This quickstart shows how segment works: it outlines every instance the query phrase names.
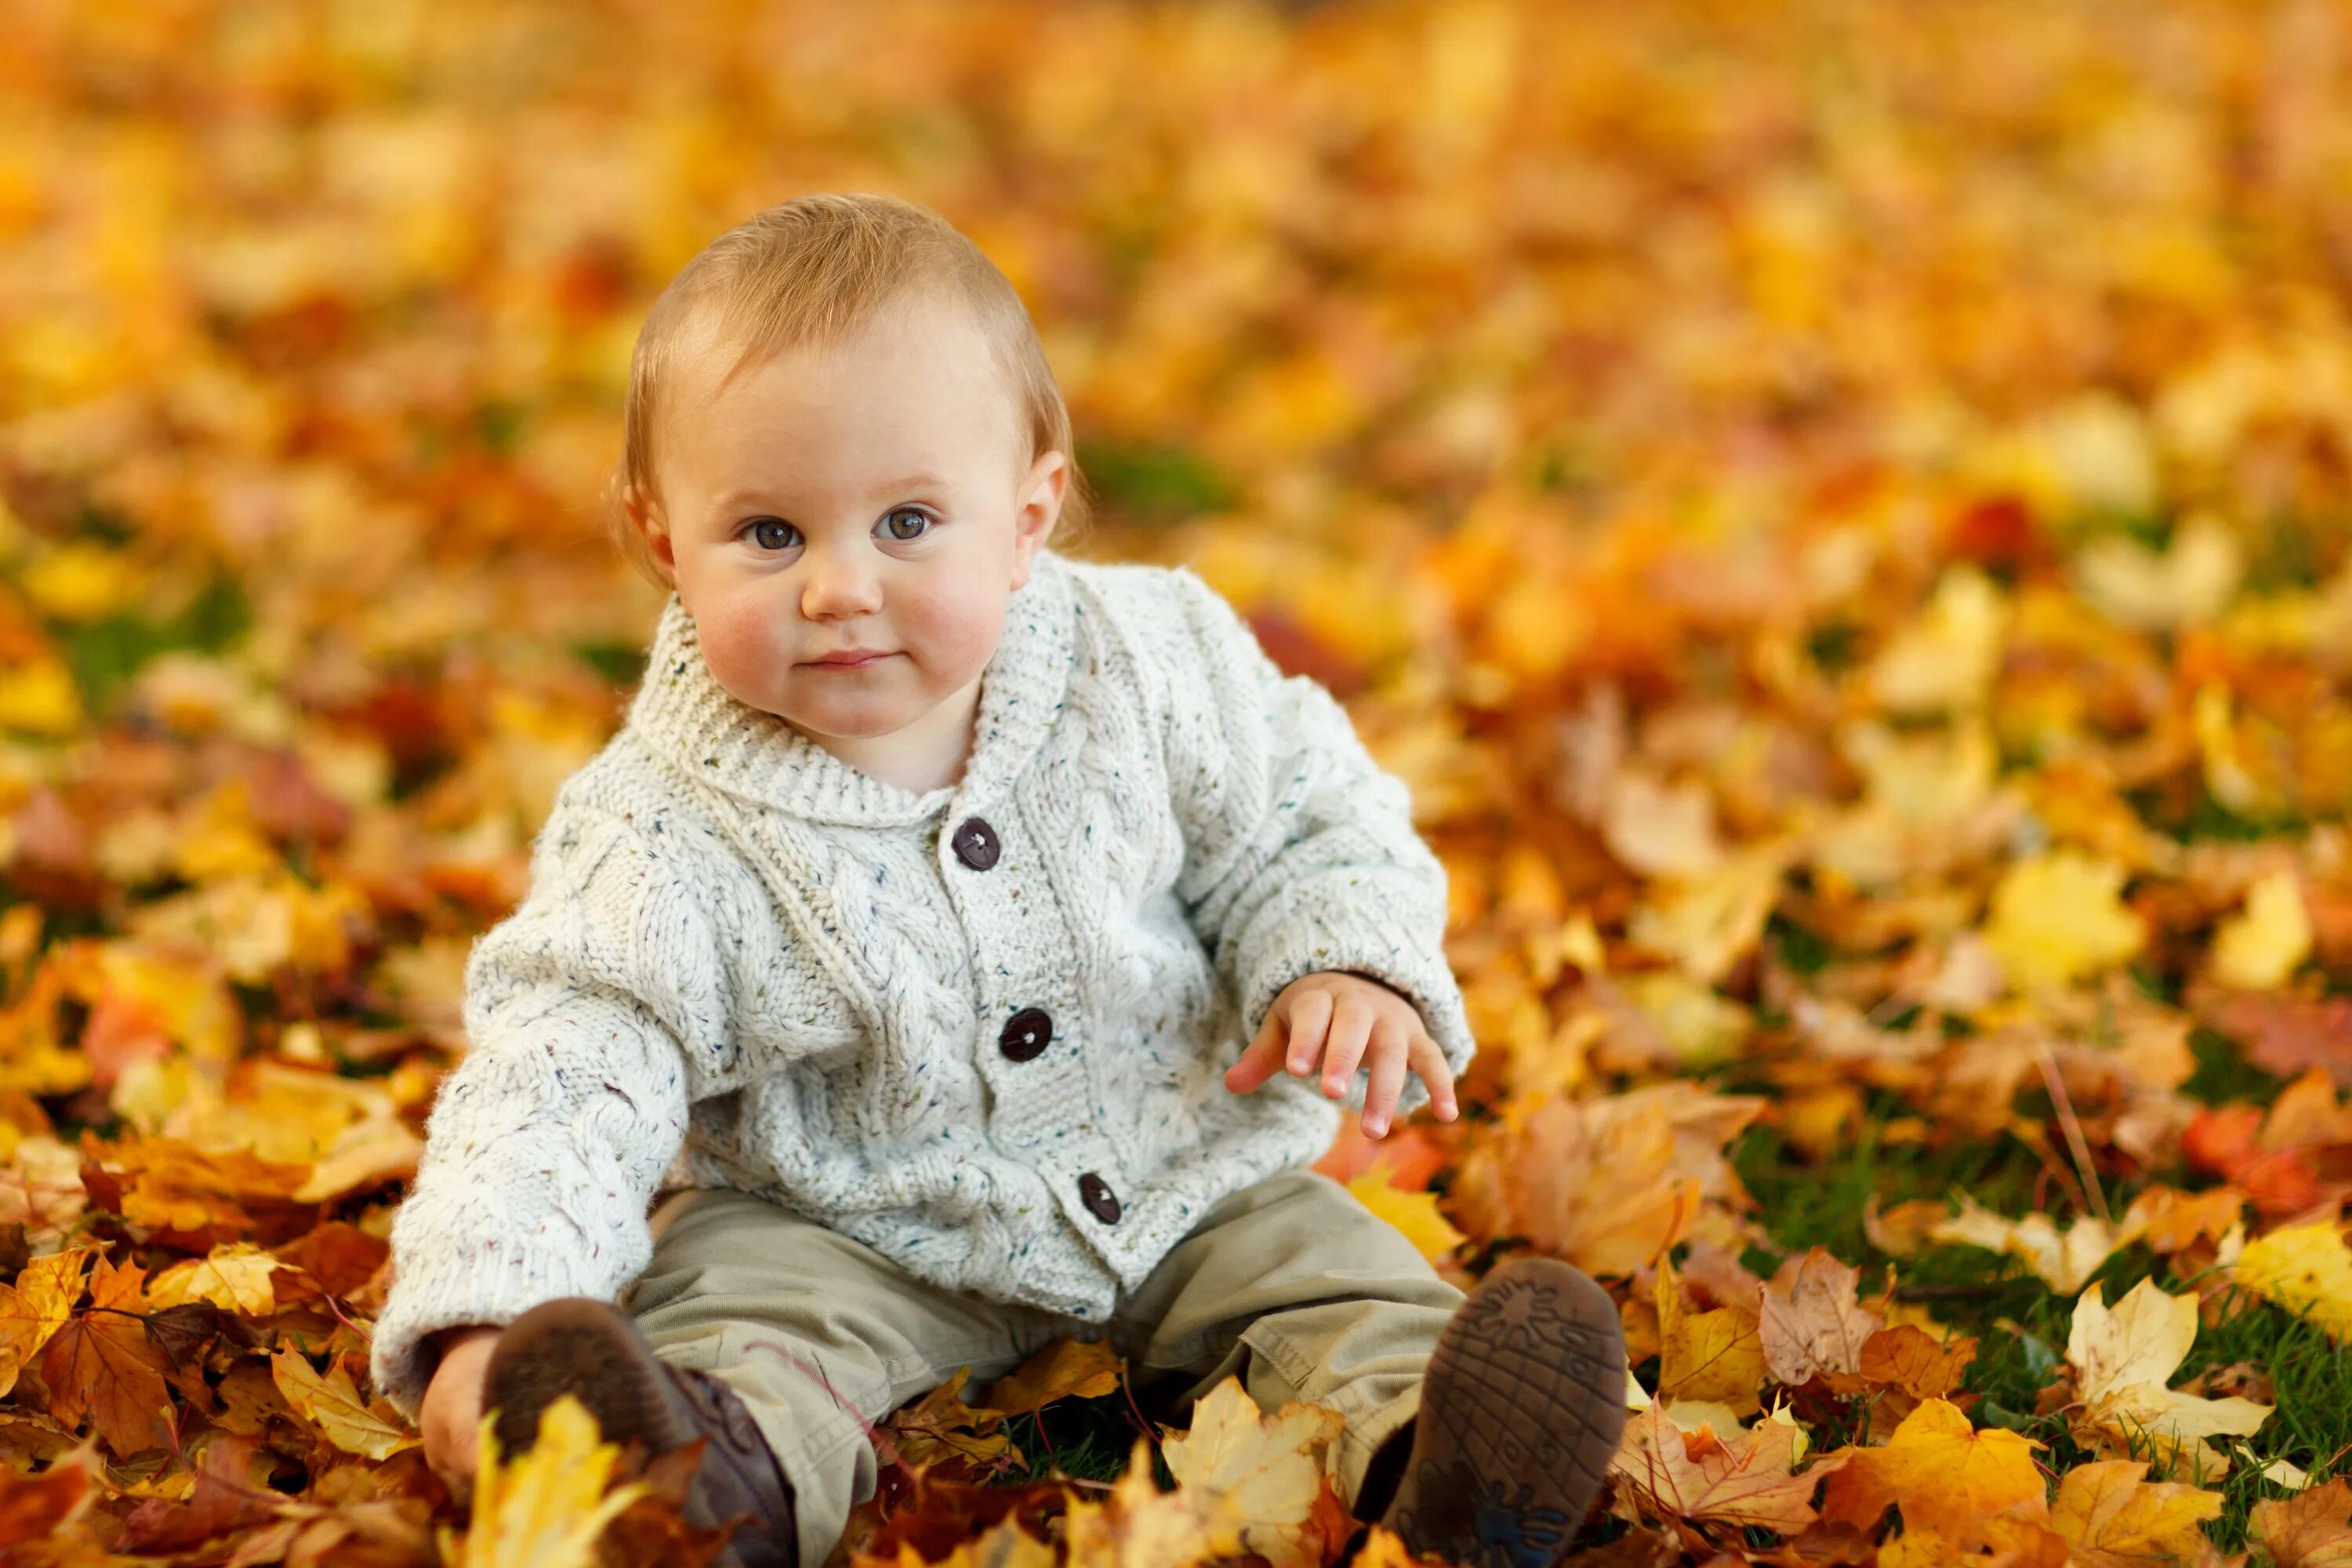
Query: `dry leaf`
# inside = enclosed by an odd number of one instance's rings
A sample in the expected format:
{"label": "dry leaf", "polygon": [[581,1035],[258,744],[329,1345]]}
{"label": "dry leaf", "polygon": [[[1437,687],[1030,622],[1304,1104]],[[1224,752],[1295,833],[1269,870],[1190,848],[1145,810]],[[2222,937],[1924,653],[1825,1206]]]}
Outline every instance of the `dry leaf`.
{"label": "dry leaf", "polygon": [[2041,1445],[2003,1428],[1974,1429],[1960,1410],[1943,1399],[1928,1399],[1905,1419],[1883,1447],[1848,1448],[1828,1457],[1847,1461],[1831,1479],[1822,1509],[1822,1519],[1867,1531],[1875,1529],[1887,1506],[1900,1505],[1906,1527],[1961,1540],[1977,1521],[2012,1510],[2030,1518],[2042,1517],[2044,1499],[2043,1483],[2032,1455]]}
{"label": "dry leaf", "polygon": [[269,1361],[273,1381],[290,1406],[319,1427],[336,1447],[379,1461],[419,1443],[420,1438],[383,1400],[362,1400],[351,1377],[339,1363],[331,1363],[326,1374],[320,1374],[303,1355],[289,1348],[278,1351]]}
{"label": "dry leaf", "polygon": [[1631,1416],[1609,1470],[1639,1510],[1654,1517],[1761,1527],[1793,1535],[1817,1517],[1810,1500],[1822,1478],[1838,1470],[1845,1461],[1842,1456],[1824,1456],[1801,1473],[1792,1473],[1801,1437],[1795,1427],[1769,1420],[1702,1438],[1687,1437],[1656,1406]]}

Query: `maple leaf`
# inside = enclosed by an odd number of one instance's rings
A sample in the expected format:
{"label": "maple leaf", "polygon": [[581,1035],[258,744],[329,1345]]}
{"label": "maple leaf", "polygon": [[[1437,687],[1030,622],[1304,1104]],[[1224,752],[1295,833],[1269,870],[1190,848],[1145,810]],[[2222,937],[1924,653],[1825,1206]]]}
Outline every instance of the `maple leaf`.
{"label": "maple leaf", "polygon": [[271,1276],[281,1266],[272,1254],[249,1243],[236,1242],[216,1247],[205,1258],[190,1259],[164,1269],[148,1283],[147,1297],[152,1307],[168,1308],[203,1300],[228,1310],[265,1317],[276,1309]]}
{"label": "maple leaf", "polygon": [[1433,1260],[1448,1257],[1466,1238],[1438,1210],[1436,1194],[1424,1191],[1403,1191],[1394,1184],[1394,1173],[1386,1167],[1378,1167],[1347,1183],[1348,1189],[1369,1210],[1401,1231],[1424,1258]]}
{"label": "maple leaf", "polygon": [[1843,1265],[1817,1246],[1787,1265],[1762,1289],[1759,1335],[1765,1362],[1774,1379],[1793,1388],[1816,1377],[1860,1373],[1865,1343],[1885,1326],[1883,1318],[1860,1307],[1856,1294],[1860,1270]]}
{"label": "maple leaf", "polygon": [[2294,1078],[2315,1067],[2326,1071],[2338,1089],[2352,1089],[2352,997],[2312,997],[2239,991],[2200,996],[2200,1012],[2216,1029],[2240,1042],[2250,1063],[2280,1077]]}
{"label": "maple leaf", "polygon": [[2003,873],[1992,894],[1990,915],[1983,933],[2014,984],[2024,989],[2061,985],[2126,960],[2140,952],[2147,938],[2147,921],[2121,903],[2120,893],[2126,874],[2124,868],[2068,847],[2016,860]]}
{"label": "maple leaf", "polygon": [[165,1443],[170,1399],[165,1380],[173,1368],[168,1357],[151,1339],[139,1318],[95,1309],[74,1318],[56,1331],[43,1352],[40,1372],[49,1389],[51,1413],[69,1426],[78,1426],[86,1417],[110,1449],[121,1458]]}
{"label": "maple leaf", "polygon": [[248,1437],[226,1436],[210,1443],[204,1448],[191,1495],[184,1503],[156,1497],[142,1502],[124,1518],[121,1550],[140,1553],[184,1552],[273,1518],[281,1497],[266,1485],[268,1469],[276,1461],[272,1456],[255,1471],[259,1443]]}
{"label": "maple leaf", "polygon": [[379,1460],[420,1443],[420,1437],[383,1400],[362,1400],[351,1376],[339,1363],[332,1363],[323,1376],[297,1351],[286,1347],[271,1357],[270,1372],[277,1387],[292,1408],[312,1423],[340,1449]]}
{"label": "maple leaf", "polygon": [[56,1539],[88,1510],[97,1498],[100,1467],[93,1445],[85,1445],[34,1475],[0,1465],[0,1549]]}
{"label": "maple leaf", "polygon": [[1958,1539],[1983,1517],[2013,1511],[2038,1518],[2044,1503],[2043,1481],[2032,1455],[2042,1445],[2003,1428],[1973,1429],[1965,1415],[1944,1399],[1931,1397],[1903,1420],[1884,1447],[1847,1448],[1824,1458],[1846,1460],[1830,1479],[1820,1515],[1825,1521],[1847,1523],[1865,1531],[1875,1529],[1887,1507],[1900,1504],[1906,1527]]}
{"label": "maple leaf", "polygon": [[494,1434],[495,1413],[485,1414],[478,1432],[478,1463],[468,1527],[460,1542],[445,1526],[439,1536],[443,1558],[452,1568],[593,1568],[597,1542],[608,1523],[647,1490],[646,1482],[631,1482],[605,1489],[620,1454],[617,1446],[603,1442],[594,1418],[573,1394],[559,1394],[542,1412],[537,1437],[530,1450],[501,1461]]}
{"label": "maple leaf", "polygon": [[2251,1435],[2268,1419],[2273,1407],[2239,1397],[2211,1400],[2173,1391],[2166,1385],[2195,1342],[2198,1301],[2194,1295],[2170,1296],[2145,1279],[2111,1309],[2105,1306],[2101,1287],[2095,1284],[2079,1299],[2066,1351],[2083,1405],[2072,1423],[2079,1440],[2124,1450],[2153,1438],[2160,1463],[2168,1470],[2186,1454],[2194,1458],[2200,1475],[2219,1474],[2228,1461],[2202,1440],[2209,1436]]}
{"label": "maple leaf", "polygon": [[982,1468],[1000,1469],[1022,1463],[1020,1451],[1001,1429],[1004,1411],[967,1405],[960,1396],[970,1370],[968,1365],[914,1404],[893,1412],[880,1423],[907,1463],[917,1466],[934,1464],[951,1458]]}
{"label": "maple leaf", "polygon": [[0,1283],[0,1394],[5,1394],[14,1385],[20,1372],[70,1317],[71,1304],[81,1294],[81,1266],[90,1255],[87,1249],[77,1249],[37,1258],[25,1266],[13,1284]]}
{"label": "maple leaf", "polygon": [[1759,1391],[1768,1367],[1756,1309],[1736,1302],[1705,1312],[1691,1312],[1683,1302],[1679,1278],[1670,1263],[1661,1259],[1653,1290],[1661,1335],[1659,1395],[1663,1399],[1722,1404],[1739,1415],[1759,1409]]}
{"label": "maple leaf", "polygon": [[2064,1473],[2051,1508],[2051,1525],[2070,1545],[2074,1563],[2084,1568],[2129,1568],[2151,1563],[2199,1561],[2209,1544],[2199,1526],[2221,1514],[2224,1501],[2219,1493],[2184,1485],[2145,1481],[2146,1462],[2117,1460],[2083,1464]]}
{"label": "maple leaf", "polygon": [[1863,1384],[1894,1387],[1916,1399],[1941,1398],[1958,1387],[1967,1366],[1976,1354],[1978,1342],[1968,1337],[1944,1343],[1914,1324],[1898,1324],[1874,1332],[1863,1344],[1858,1370]]}
{"label": "maple leaf", "polygon": [[982,1396],[983,1406],[1008,1417],[1030,1414],[1066,1396],[1090,1400],[1109,1394],[1119,1386],[1121,1359],[1106,1341],[1082,1341],[1066,1338],[1058,1340],[1029,1356],[1015,1370],[991,1386]]}
{"label": "maple leaf", "polygon": [[1499,1136],[1491,1134],[1472,1145],[1454,1189],[1455,1212],[1474,1236],[1516,1235],[1592,1274],[1619,1277],[1633,1273],[1689,1234],[1711,1205],[1725,1210],[1748,1201],[1722,1150],[1762,1110],[1760,1097],[1714,1095],[1690,1082],[1675,1080],[1628,1093],[1588,1101],[1556,1100],[1518,1110]]}
{"label": "maple leaf", "polygon": [[2297,875],[2291,869],[2280,869],[2250,888],[2242,912],[2223,921],[2216,931],[2210,956],[2213,977],[2223,985],[2247,991],[2265,991],[2281,984],[2312,952],[2313,932]]}
{"label": "maple leaf", "polygon": [[2250,1529],[2262,1542],[2276,1568],[2352,1568],[2352,1483],[2338,1477],[2284,1500],[2258,1501],[2250,1513]]}
{"label": "maple leaf", "polygon": [[2062,1232],[2048,1215],[2038,1213],[2012,1221],[1990,1212],[1966,1194],[1959,1194],[1960,1213],[1928,1227],[1930,1240],[1971,1246],[2019,1258],[2056,1293],[2076,1295],[2113,1254],[2137,1238],[2137,1227],[2129,1218],[2120,1226],[2084,1215]]}
{"label": "maple leaf", "polygon": [[1732,1428],[1727,1439],[1712,1434],[1687,1436],[1655,1406],[1630,1416],[1609,1469],[1634,1507],[1654,1517],[1757,1526],[1793,1535],[1817,1518],[1810,1500],[1822,1478],[1837,1472],[1847,1461],[1843,1456],[1824,1456],[1801,1473],[1792,1473],[1802,1436],[1794,1426],[1766,1420],[1750,1428]]}
{"label": "maple leaf", "polygon": [[2241,1286],[2290,1311],[2307,1315],[2338,1342],[2352,1339],[2352,1254],[2334,1223],[2322,1222],[2273,1231],[2247,1244],[2237,1259],[2232,1279]]}
{"label": "maple leaf", "polygon": [[1324,1452],[1339,1439],[1345,1423],[1339,1412],[1293,1401],[1272,1414],[1263,1413],[1235,1376],[1230,1376],[1193,1405],[1192,1428],[1164,1439],[1160,1451],[1181,1497],[1191,1508],[1209,1556],[1223,1557],[1246,1552],[1265,1558],[1276,1568],[1319,1568],[1330,1541],[1330,1510],[1317,1508],[1328,1491]]}

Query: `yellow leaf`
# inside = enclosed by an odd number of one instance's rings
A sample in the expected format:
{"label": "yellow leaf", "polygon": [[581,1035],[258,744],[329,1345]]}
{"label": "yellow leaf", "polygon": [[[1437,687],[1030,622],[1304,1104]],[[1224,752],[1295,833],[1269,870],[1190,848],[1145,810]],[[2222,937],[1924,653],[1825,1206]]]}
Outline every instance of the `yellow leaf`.
{"label": "yellow leaf", "polygon": [[2239,584],[2244,563],[2237,534],[2211,514],[2200,514],[2181,524],[2167,551],[2158,552],[2121,532],[2105,534],[2088,543],[2075,559],[2075,572],[2086,598],[2111,620],[2136,629],[2166,631],[2210,622],[2228,605]]}
{"label": "yellow leaf", "polygon": [[1679,1280],[1670,1262],[1660,1259],[1654,1290],[1662,1342],[1658,1394],[1662,1400],[1721,1403],[1741,1416],[1759,1410],[1759,1390],[1768,1370],[1759,1333],[1759,1315],[1755,1309],[1734,1303],[1703,1313],[1691,1313],[1682,1301]]}
{"label": "yellow leaf", "polygon": [[1995,584],[1970,565],[1948,570],[1925,612],[1891,638],[1871,668],[1871,687],[1882,704],[1892,712],[1915,713],[1972,708],[1981,703],[1998,670],[2009,612]]}
{"label": "yellow leaf", "polygon": [[574,1395],[559,1395],[542,1412],[536,1441],[529,1451],[501,1463],[493,1432],[496,1413],[485,1413],[478,1433],[478,1467],[468,1529],[460,1544],[445,1527],[441,1534],[442,1558],[453,1568],[594,1568],[597,1542],[609,1521],[647,1490],[646,1482],[632,1482],[605,1492],[606,1482],[620,1454],[616,1446],[602,1442],[594,1418]]}
{"label": "yellow leaf", "polygon": [[1900,1504],[1906,1528],[1958,1537],[1983,1517],[2014,1510],[2032,1518],[2043,1517],[2044,1486],[2032,1455],[2041,1445],[2003,1428],[1973,1429],[1965,1415],[1945,1399],[1927,1399],[1904,1419],[1885,1447],[1840,1450],[1849,1462],[1831,1478],[1821,1512],[1823,1520],[1872,1531],[1889,1505]]}
{"label": "yellow leaf", "polygon": [[2066,1358],[2076,1370],[2081,1405],[2073,1421],[2077,1439],[2119,1451],[2146,1453],[2152,1439],[2158,1464],[2168,1469],[2188,1455],[2197,1473],[2210,1476],[2227,1468],[2227,1459],[2202,1440],[2212,1436],[2249,1436],[2266,1421],[2273,1407],[2236,1396],[2215,1401],[2172,1391],[2166,1385],[2195,1342],[2198,1301],[2193,1294],[2173,1297],[2145,1279],[2110,1310],[2105,1305],[2101,1287],[2095,1283],[2079,1300],[2072,1324]]}
{"label": "yellow leaf", "polygon": [[73,1249],[34,1259],[24,1267],[13,1284],[0,1284],[0,1395],[11,1391],[20,1372],[68,1319],[73,1301],[81,1292],[81,1268],[89,1255],[88,1249]]}
{"label": "yellow leaf", "polygon": [[2313,931],[2296,872],[2284,868],[2259,881],[2249,890],[2242,912],[2221,922],[2212,946],[2213,977],[2224,985],[2248,990],[2265,990],[2279,986],[2311,954]]}
{"label": "yellow leaf", "polygon": [[67,668],[58,659],[43,657],[15,663],[0,671],[0,728],[45,736],[68,736],[81,726],[83,713],[79,691]]}
{"label": "yellow leaf", "polygon": [[2238,1260],[2234,1277],[2239,1285],[2292,1312],[2306,1313],[2336,1341],[2352,1340],[2352,1254],[2334,1223],[2322,1222],[2273,1231],[2246,1245]]}
{"label": "yellow leaf", "polygon": [[379,1461],[417,1444],[420,1439],[402,1423],[394,1411],[381,1400],[362,1402],[348,1373],[336,1363],[322,1377],[298,1351],[283,1348],[271,1358],[271,1373],[278,1391],[301,1415],[313,1422],[338,1448]]}
{"label": "yellow leaf", "polygon": [[2005,871],[1992,895],[1990,915],[1983,934],[2020,989],[2063,985],[2129,959],[2139,952],[2147,940],[2146,922],[2119,899],[2126,874],[2123,867],[2066,847],[2014,861]]}
{"label": "yellow leaf", "polygon": [[2133,1568],[2137,1564],[2200,1561],[2207,1542],[2199,1525],[2220,1515],[2223,1500],[2219,1493],[2179,1484],[2146,1482],[2144,1461],[2116,1460],[2080,1465],[2063,1475],[2051,1513],[2053,1527],[2068,1542],[2079,1568]]}
{"label": "yellow leaf", "polygon": [[1438,1210],[1436,1194],[1426,1191],[1410,1191],[1395,1187],[1393,1168],[1378,1164],[1348,1183],[1349,1190],[1369,1210],[1401,1231],[1425,1258],[1434,1260],[1449,1256],[1465,1237]]}
{"label": "yellow leaf", "polygon": [[1106,1395],[1119,1386],[1121,1359],[1107,1341],[1082,1341],[1064,1337],[1032,1355],[1013,1372],[993,1384],[982,1395],[983,1406],[1007,1417],[1029,1414],[1064,1397],[1088,1399]]}
{"label": "yellow leaf", "polygon": [[279,1265],[272,1254],[249,1243],[236,1242],[216,1247],[207,1257],[177,1263],[153,1278],[148,1285],[148,1300],[158,1310],[203,1300],[229,1310],[257,1316],[266,1315],[276,1310],[270,1276]]}
{"label": "yellow leaf", "polygon": [[1161,1454],[1204,1537],[1208,1557],[1252,1553],[1264,1557],[1276,1568],[1319,1568],[1321,1542],[1315,1530],[1316,1502],[1325,1484],[1325,1450],[1340,1437],[1344,1420],[1337,1411],[1293,1402],[1272,1415],[1264,1414],[1235,1376],[1230,1376],[1193,1405],[1192,1430],[1164,1439]]}
{"label": "yellow leaf", "polygon": [[1970,1246],[2018,1257],[2056,1293],[2077,1295],[2113,1253],[2136,1239],[2140,1227],[2128,1218],[2122,1226],[2111,1226],[2092,1216],[2084,1216],[2062,1233],[2050,1217],[2038,1212],[2014,1221],[1997,1215],[1962,1194],[1960,1212],[1928,1227],[1930,1240]]}

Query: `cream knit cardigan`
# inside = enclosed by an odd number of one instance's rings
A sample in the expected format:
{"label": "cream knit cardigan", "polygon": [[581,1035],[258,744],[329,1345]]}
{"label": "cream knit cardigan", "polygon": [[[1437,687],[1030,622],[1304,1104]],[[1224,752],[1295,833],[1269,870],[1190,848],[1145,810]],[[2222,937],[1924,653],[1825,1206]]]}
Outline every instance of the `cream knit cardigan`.
{"label": "cream knit cardigan", "polygon": [[[625,725],[561,790],[533,845],[528,897],[470,951],[463,1009],[471,1049],[440,1088],[416,1181],[391,1231],[396,1281],[373,1334],[377,1386],[413,1414],[431,1370],[421,1342],[449,1325],[502,1322],[554,1296],[614,1297],[649,1261],[648,1201],[662,1184],[744,1188],[859,1239],[940,1286],[1102,1321],[1220,1197],[1319,1155],[1338,1131],[1342,1106],[1288,1074],[1244,1097],[1220,1081],[1284,985],[1315,970],[1360,971],[1410,997],[1457,1074],[1475,1048],[1444,947],[1445,874],[1411,824],[1406,786],[1374,764],[1331,694],[1307,677],[1283,677],[1231,605],[1186,568],[1081,563],[1045,552],[1017,593],[981,688],[973,748],[961,780],[919,795],[865,774],[717,684],[677,597],[667,603]],[[1020,1060],[999,1044],[1014,1015],[1033,1008],[1050,1021],[1042,1052]],[[984,869],[966,858],[973,818],[992,831],[999,854]],[[1401,1111],[1428,1099],[1410,1078]]]}

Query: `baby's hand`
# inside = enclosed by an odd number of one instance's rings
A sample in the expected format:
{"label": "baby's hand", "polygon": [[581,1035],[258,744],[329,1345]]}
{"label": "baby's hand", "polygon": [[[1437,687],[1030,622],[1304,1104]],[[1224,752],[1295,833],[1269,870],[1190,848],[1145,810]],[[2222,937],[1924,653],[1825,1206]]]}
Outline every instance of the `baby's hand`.
{"label": "baby's hand", "polygon": [[1384,1136],[1409,1068],[1421,1074],[1440,1121],[1452,1121],[1457,1114],[1451,1070],[1412,1002],[1383,984],[1348,972],[1316,972],[1292,982],[1271,1003],[1258,1035],[1225,1077],[1226,1087],[1237,1093],[1254,1092],[1283,1068],[1304,1079],[1322,1061],[1322,1087],[1328,1098],[1343,1098],[1360,1063],[1370,1074],[1361,1118],[1362,1131],[1374,1139]]}
{"label": "baby's hand", "polygon": [[499,1332],[493,1326],[470,1326],[444,1331],[440,1359],[421,1403],[417,1422],[427,1462],[461,1503],[469,1496],[476,1466],[485,1379],[488,1359]]}

